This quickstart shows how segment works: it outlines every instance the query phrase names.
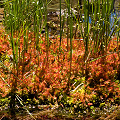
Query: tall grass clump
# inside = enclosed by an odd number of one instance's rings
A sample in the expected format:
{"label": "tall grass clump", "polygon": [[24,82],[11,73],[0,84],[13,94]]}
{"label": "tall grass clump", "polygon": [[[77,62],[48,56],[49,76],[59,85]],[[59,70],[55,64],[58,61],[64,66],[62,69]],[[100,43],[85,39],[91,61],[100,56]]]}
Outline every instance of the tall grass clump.
{"label": "tall grass clump", "polygon": [[[99,51],[103,53],[107,50],[107,47],[110,41],[113,34],[116,33],[117,29],[116,27],[118,24],[118,19],[115,19],[113,24],[110,23],[111,19],[111,14],[115,11],[113,10],[114,0],[108,1],[110,0],[92,0],[89,4],[89,0],[84,0],[83,5],[84,20],[85,22],[83,23],[84,33],[82,35],[84,39],[86,53],[85,51],[86,54],[88,50],[90,52],[89,45],[92,45],[91,42],[92,40],[94,43],[93,48],[95,53]],[[89,19],[91,19],[91,23],[89,23]],[[91,48],[92,46],[90,47]]]}
{"label": "tall grass clump", "polygon": [[[34,37],[35,41],[34,48],[39,51],[40,51],[39,42],[42,42],[38,40],[40,40],[40,36],[39,32],[41,32],[44,24],[44,27],[47,23],[47,18],[45,17],[46,19],[46,21],[42,23],[43,19],[43,16],[46,16],[48,14],[44,12],[47,11],[45,6],[47,6],[47,0],[45,4],[45,2],[41,0],[15,0],[9,1],[9,0],[5,2],[5,7],[4,14],[5,18],[4,22],[5,28],[9,35],[9,40],[8,40],[12,49],[11,58],[13,65],[12,69],[13,73],[13,77],[11,81],[12,85],[11,86],[11,99],[10,106],[12,114],[15,114],[15,95],[17,91],[18,87],[17,83],[18,84],[21,82],[19,78],[21,73],[20,68],[21,65],[22,67],[22,79],[24,79],[24,70],[26,66],[30,62],[30,58],[28,61],[25,61],[26,58],[25,57],[26,54],[32,54],[28,52],[29,44],[28,38],[29,32],[34,30]],[[22,36],[23,38],[23,46],[20,46],[20,40]],[[49,44],[48,39],[48,35],[46,35],[47,40],[47,44]],[[38,55],[37,57],[39,57]]]}

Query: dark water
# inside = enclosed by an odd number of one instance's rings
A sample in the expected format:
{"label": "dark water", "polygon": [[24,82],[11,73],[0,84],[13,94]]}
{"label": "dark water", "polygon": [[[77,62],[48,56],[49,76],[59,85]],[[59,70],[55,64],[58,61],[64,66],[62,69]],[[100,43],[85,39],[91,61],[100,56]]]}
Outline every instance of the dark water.
{"label": "dark water", "polygon": [[[52,12],[59,11],[60,5],[60,4],[59,0],[52,0],[48,6],[48,12]],[[115,13],[112,13],[111,17],[114,17],[112,16],[116,15],[117,12],[117,16],[120,17],[120,0],[115,0],[114,3],[114,7]],[[73,8],[76,8],[78,5],[78,1],[83,1],[81,0],[70,0],[71,4],[72,9]],[[61,6],[62,10],[65,9],[66,9],[67,5],[66,7],[66,3],[65,0],[61,0]],[[92,0],[88,0],[90,1]]]}
{"label": "dark water", "polygon": [[[54,24],[56,22],[56,24],[59,24],[59,21],[56,21],[56,19],[54,16],[55,14],[59,16],[60,12],[59,13],[60,9],[60,4],[59,0],[52,0],[48,6],[48,11],[49,15],[48,18],[49,20],[47,21],[52,21]],[[118,19],[120,16],[120,0],[115,0],[114,3],[114,12],[111,13],[110,20],[110,25],[112,29],[114,22],[114,16],[118,15],[117,16]],[[71,2],[71,7],[74,9],[72,9],[74,14],[75,14],[79,11],[76,11],[76,9],[78,6],[78,1],[81,1],[79,0],[70,0]],[[61,8],[62,8],[61,12],[63,12],[60,14],[64,15],[64,12],[66,9],[67,8],[65,0],[61,0],[62,4],[61,2]],[[89,23],[93,22],[91,21],[91,17],[89,17]],[[113,29],[111,32],[112,34]],[[58,32],[59,34],[59,29]],[[92,0],[88,0],[90,1]],[[52,13],[54,14],[51,14]]]}
{"label": "dark water", "polygon": [[[60,6],[60,4],[59,0],[52,0],[48,6],[48,10],[50,11],[54,11],[59,10]],[[70,0],[71,4],[72,9],[73,8],[77,6],[78,4],[78,0]],[[62,9],[65,9],[66,8],[66,4],[65,0],[61,0],[61,5]],[[49,0],[49,1],[50,1],[51,0]]]}
{"label": "dark water", "polygon": [[[59,0],[52,0],[48,6],[49,11],[52,11],[59,10],[60,3]],[[119,11],[120,12],[120,0],[115,0],[114,3],[114,9]],[[78,3],[78,1],[83,1],[81,0],[70,0],[71,6],[73,8],[77,7]],[[66,8],[66,4],[65,0],[61,0],[62,6],[61,4],[62,9],[65,9]],[[88,0],[90,1],[92,0]],[[49,1],[50,1],[51,0],[49,0]],[[119,13],[119,14],[120,14],[120,13]]]}

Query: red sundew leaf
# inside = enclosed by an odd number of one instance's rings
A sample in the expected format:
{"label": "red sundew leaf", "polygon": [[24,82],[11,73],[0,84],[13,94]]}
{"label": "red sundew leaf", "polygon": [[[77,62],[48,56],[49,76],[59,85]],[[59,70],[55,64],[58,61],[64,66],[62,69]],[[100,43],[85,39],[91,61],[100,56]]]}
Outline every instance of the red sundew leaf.
{"label": "red sundew leaf", "polygon": [[88,86],[87,89],[91,90],[92,91],[95,89]]}
{"label": "red sundew leaf", "polygon": [[110,102],[114,102],[114,99],[112,98],[108,98],[112,101]]}
{"label": "red sundew leaf", "polygon": [[12,55],[12,49],[9,49],[7,52],[8,55]]}
{"label": "red sundew leaf", "polygon": [[113,87],[109,87],[108,90],[109,92],[113,90]]}
{"label": "red sundew leaf", "polygon": [[29,53],[25,53],[24,56],[24,62],[28,62],[26,61],[30,60],[31,56],[31,54]]}
{"label": "red sundew leaf", "polygon": [[40,78],[45,74],[45,69],[43,68],[41,69],[36,71],[36,75]]}
{"label": "red sundew leaf", "polygon": [[35,82],[39,83],[40,82],[38,77],[36,75],[35,80]]}
{"label": "red sundew leaf", "polygon": [[93,103],[88,103],[88,107],[89,106],[93,105]]}
{"label": "red sundew leaf", "polygon": [[45,83],[43,81],[40,85],[40,87],[39,87],[42,92],[45,88]]}
{"label": "red sundew leaf", "polygon": [[104,82],[105,84],[109,84],[110,82],[110,80]]}
{"label": "red sundew leaf", "polygon": [[103,84],[99,86],[103,87],[106,85]]}
{"label": "red sundew leaf", "polygon": [[58,73],[59,73],[59,69],[60,68],[56,67],[54,69],[53,67],[53,72]]}
{"label": "red sundew leaf", "polygon": [[103,96],[100,96],[101,101],[103,98]]}
{"label": "red sundew leaf", "polygon": [[100,82],[103,82],[105,80],[102,78],[101,77]]}
{"label": "red sundew leaf", "polygon": [[117,87],[114,89],[118,92],[120,92],[120,88],[118,87]]}

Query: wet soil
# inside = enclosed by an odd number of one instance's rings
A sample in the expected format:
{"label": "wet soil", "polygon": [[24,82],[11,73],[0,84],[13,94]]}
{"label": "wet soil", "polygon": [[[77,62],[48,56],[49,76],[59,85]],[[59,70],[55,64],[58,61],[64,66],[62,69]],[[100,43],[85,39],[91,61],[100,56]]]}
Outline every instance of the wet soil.
{"label": "wet soil", "polygon": [[[17,113],[16,114],[15,118],[12,117],[14,116],[9,115],[9,112],[7,111],[3,112],[5,111],[0,112],[0,120],[35,120],[33,119],[40,120],[120,120],[120,106],[113,106],[111,109],[106,112],[104,111],[106,110],[103,110],[99,111],[99,107],[97,110],[95,114],[91,115],[90,114],[90,113],[85,114],[87,115],[81,114],[73,114],[68,111],[66,111],[63,109],[57,109],[59,108],[52,109],[46,108],[43,110],[36,110],[32,112],[31,113],[32,116],[29,115],[31,114],[29,114],[24,110],[25,111],[21,111]],[[34,118],[31,117],[33,116]]]}

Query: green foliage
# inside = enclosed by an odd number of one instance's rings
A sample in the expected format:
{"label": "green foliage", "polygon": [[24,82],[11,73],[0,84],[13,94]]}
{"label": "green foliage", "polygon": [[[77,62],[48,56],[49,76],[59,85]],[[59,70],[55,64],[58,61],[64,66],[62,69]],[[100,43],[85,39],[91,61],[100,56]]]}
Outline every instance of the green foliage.
{"label": "green foliage", "polygon": [[10,100],[10,99],[5,97],[3,98],[4,97],[0,98],[0,107],[3,107],[3,110],[5,106],[7,108],[9,104]]}

